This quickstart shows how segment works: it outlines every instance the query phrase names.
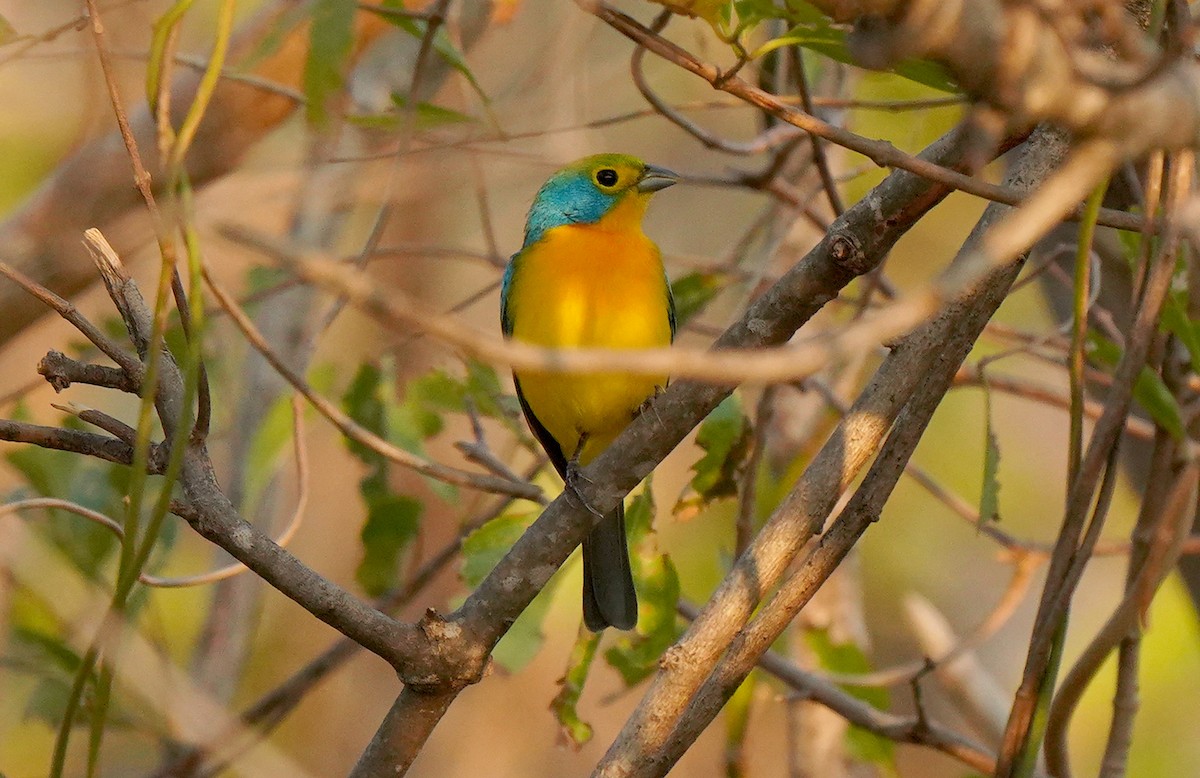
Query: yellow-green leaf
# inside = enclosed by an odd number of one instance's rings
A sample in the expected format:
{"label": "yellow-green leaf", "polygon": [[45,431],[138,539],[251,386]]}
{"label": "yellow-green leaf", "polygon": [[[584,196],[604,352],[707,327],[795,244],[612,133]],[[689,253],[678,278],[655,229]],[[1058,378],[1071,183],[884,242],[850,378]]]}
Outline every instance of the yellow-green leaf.
{"label": "yellow-green leaf", "polygon": [[1000,451],[993,425],[991,393],[985,380],[983,384],[984,402],[984,459],[979,514],[979,522],[995,521],[999,519],[999,488],[998,473],[1000,458]]}
{"label": "yellow-green leaf", "polygon": [[590,740],[593,734],[592,726],[580,718],[577,707],[600,641],[601,633],[593,633],[581,624],[575,642],[569,655],[565,674],[559,681],[560,689],[550,704],[560,727],[560,738],[574,747],[579,748]]}
{"label": "yellow-green leaf", "polygon": [[[820,667],[838,674],[860,674],[872,670],[868,656],[853,642],[835,642],[826,629],[812,629],[806,631],[804,637],[806,644],[816,657]],[[847,733],[847,748],[855,759],[884,767],[894,772],[895,762],[895,742],[869,731],[852,725]],[[886,687],[859,687],[842,685],[846,692],[880,710],[887,710],[890,696]]]}
{"label": "yellow-green leaf", "polygon": [[[793,25],[787,32],[766,42],[753,52],[752,57],[759,57],[776,49],[787,46],[800,46],[846,64],[856,64],[851,54],[847,40],[848,26],[838,25],[811,5],[797,0],[789,0],[786,11],[779,14]],[[954,93],[960,91],[957,85],[947,71],[937,63],[926,60],[905,59],[888,71],[905,78],[945,92]]]}
{"label": "yellow-green leaf", "polygon": [[1162,318],[1162,325],[1165,330],[1175,335],[1188,351],[1191,362],[1194,369],[1200,369],[1200,331],[1196,322],[1191,319],[1187,314],[1185,305],[1181,299],[1181,295],[1173,293],[1167,299]]}
{"label": "yellow-green leaf", "polygon": [[696,443],[705,453],[692,467],[694,474],[689,484],[691,496],[680,500],[675,507],[675,512],[702,507],[710,501],[737,495],[739,473],[749,449],[751,438],[751,423],[743,412],[739,394],[735,392],[725,399],[701,424],[696,437]]}
{"label": "yellow-green leaf", "polygon": [[[533,512],[500,515],[469,535],[463,542],[461,576],[471,587],[478,586],[539,514]],[[561,575],[556,574],[512,625],[493,651],[493,658],[500,665],[513,672],[520,670],[536,655],[545,641],[541,627]]]}
{"label": "yellow-green leaf", "polygon": [[319,127],[325,127],[329,120],[329,107],[333,98],[343,87],[353,43],[353,22],[358,3],[353,0],[316,0],[312,8],[312,17],[309,34],[309,52],[305,63],[303,83],[306,100],[306,115],[310,124]]}
{"label": "yellow-green leaf", "polygon": [[395,586],[398,580],[400,556],[418,534],[423,505],[415,499],[394,493],[385,488],[380,490],[370,490],[364,494],[368,508],[367,519],[360,534],[363,550],[363,556],[356,570],[356,580],[370,596],[379,596]]}
{"label": "yellow-green leaf", "polygon": [[728,18],[728,8],[730,4],[728,0],[650,0],[653,2],[666,7],[674,13],[694,18],[701,18],[716,27]]}
{"label": "yellow-green leaf", "polygon": [[16,30],[4,16],[0,14],[0,47],[9,44],[17,40],[21,37]]}
{"label": "yellow-green leaf", "polygon": [[631,552],[631,565],[639,600],[639,616],[636,631],[624,634],[605,654],[605,659],[621,674],[627,685],[632,686],[653,672],[662,653],[677,639],[679,632],[676,610],[680,593],[678,575],[669,557],[659,551],[653,525],[655,505],[651,492],[650,479],[626,509],[626,524]]}
{"label": "yellow-green leaf", "polygon": [[700,312],[723,290],[729,285],[731,278],[728,274],[711,271],[695,271],[676,279],[671,285],[672,295],[675,302],[676,327],[681,328],[691,319]]}
{"label": "yellow-green leaf", "polygon": [[[1186,436],[1183,420],[1183,414],[1177,400],[1157,373],[1147,367],[1143,367],[1134,383],[1133,398],[1150,416],[1156,423],[1178,440],[1184,440]],[[1119,362],[1123,354],[1122,348],[1094,332],[1088,332],[1089,357],[1103,365],[1113,367]]]}
{"label": "yellow-green leaf", "polygon": [[746,736],[749,729],[750,713],[759,676],[758,671],[753,671],[746,678],[730,698],[723,710],[726,739],[726,775],[741,774],[741,769],[744,765]]}
{"label": "yellow-green leaf", "polygon": [[462,561],[460,573],[465,582],[472,587],[478,586],[539,514],[532,512],[520,512],[518,513],[506,513],[486,523],[465,538],[462,545]]}

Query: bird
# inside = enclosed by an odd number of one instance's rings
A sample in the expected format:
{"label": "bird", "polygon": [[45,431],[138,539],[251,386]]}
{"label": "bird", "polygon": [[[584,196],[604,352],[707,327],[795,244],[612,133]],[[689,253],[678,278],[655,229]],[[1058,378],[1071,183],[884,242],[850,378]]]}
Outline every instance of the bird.
{"label": "bird", "polygon": [[[676,329],[675,305],[658,246],[644,234],[641,224],[651,196],[679,181],[678,174],[628,155],[607,153],[585,157],[555,172],[536,193],[526,220],[523,245],[506,266],[501,289],[501,326],[507,338],[543,347],[631,349],[665,347],[673,342]],[[579,471],[615,440],[648,400],[666,387],[668,376],[608,372],[573,374],[520,370],[513,375],[517,397],[528,425],[567,487],[575,493]],[[624,506],[620,505],[602,517],[583,542],[583,623],[594,633],[611,626],[625,631],[637,626],[637,603],[624,526]]]}

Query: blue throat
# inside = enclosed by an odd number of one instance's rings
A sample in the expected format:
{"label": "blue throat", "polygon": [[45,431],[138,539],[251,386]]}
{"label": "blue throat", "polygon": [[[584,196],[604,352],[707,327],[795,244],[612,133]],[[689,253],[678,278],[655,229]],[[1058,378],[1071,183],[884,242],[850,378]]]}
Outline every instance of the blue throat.
{"label": "blue throat", "polygon": [[[551,177],[537,193],[527,218],[522,250],[540,241],[546,232],[556,227],[572,224],[592,224],[598,222],[620,199],[621,194],[607,194],[599,190],[591,181],[586,173],[578,170],[564,170]],[[512,326],[509,291],[522,252],[517,252],[507,266],[502,280],[501,299],[501,317],[502,331],[507,335],[512,335]]]}
{"label": "blue throat", "polygon": [[598,222],[615,204],[620,196],[602,193],[589,179],[586,174],[578,171],[565,171],[554,176],[544,184],[536,196],[527,218],[523,248],[537,242],[552,228],[569,224],[588,224]]}

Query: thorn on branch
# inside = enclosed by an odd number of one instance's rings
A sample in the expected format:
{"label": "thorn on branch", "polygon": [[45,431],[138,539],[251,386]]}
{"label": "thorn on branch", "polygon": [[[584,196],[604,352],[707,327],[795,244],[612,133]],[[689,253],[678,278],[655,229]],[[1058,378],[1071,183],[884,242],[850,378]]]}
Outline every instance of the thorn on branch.
{"label": "thorn on branch", "polygon": [[745,53],[739,54],[737,62],[730,68],[726,70],[718,70],[713,82],[713,87],[718,90],[723,89],[726,84],[737,75],[749,60]]}

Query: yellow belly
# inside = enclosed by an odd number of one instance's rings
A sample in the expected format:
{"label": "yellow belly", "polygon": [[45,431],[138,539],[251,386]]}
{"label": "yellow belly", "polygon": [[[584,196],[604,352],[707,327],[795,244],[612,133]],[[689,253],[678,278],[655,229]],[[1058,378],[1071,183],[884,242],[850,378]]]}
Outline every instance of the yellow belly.
{"label": "yellow belly", "polygon": [[[538,345],[564,348],[583,347],[623,349],[660,347],[671,344],[666,282],[658,249],[639,231],[616,232],[591,226],[572,225],[549,230],[538,244],[527,249],[513,278],[509,301],[514,338]],[[568,460],[574,456],[583,435],[588,439],[579,454],[581,463],[588,462],[613,441],[657,388],[666,385],[667,375],[643,376],[621,373],[557,374],[525,371],[516,375],[531,411],[558,442]]]}

